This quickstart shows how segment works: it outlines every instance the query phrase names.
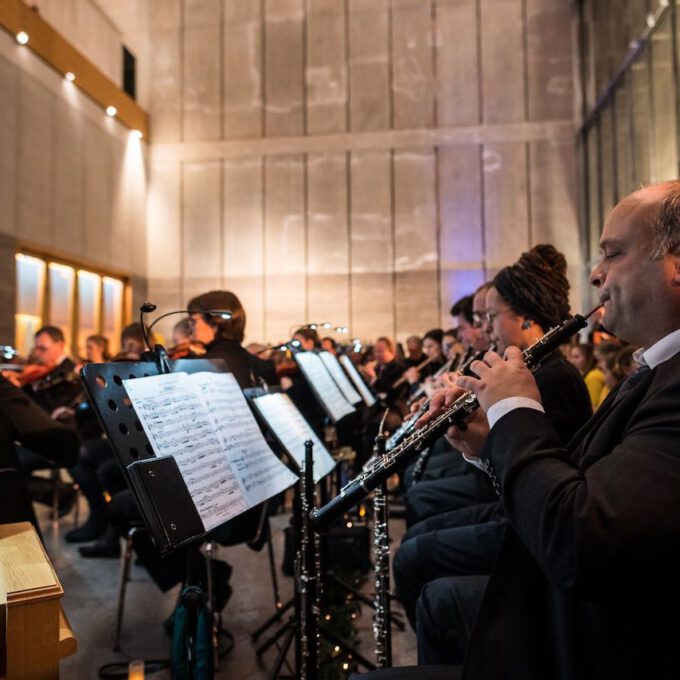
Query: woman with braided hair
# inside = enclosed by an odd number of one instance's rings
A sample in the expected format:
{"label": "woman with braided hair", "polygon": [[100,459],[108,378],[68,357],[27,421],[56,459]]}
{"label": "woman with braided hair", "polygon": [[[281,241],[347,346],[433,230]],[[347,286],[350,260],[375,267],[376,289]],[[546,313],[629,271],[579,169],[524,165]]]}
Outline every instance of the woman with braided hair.
{"label": "woman with braided hair", "polygon": [[[408,491],[407,499],[410,509],[416,503],[428,513],[407,531],[393,564],[396,588],[410,621],[417,624],[420,664],[461,663],[467,646],[466,632],[475,614],[507,527],[505,512],[494,492],[465,503],[460,483],[469,484],[469,475],[418,483]],[[539,245],[521,255],[516,263],[499,271],[486,295],[484,331],[496,344],[501,357],[509,346],[516,346],[523,350],[536,342],[551,328],[569,317],[568,284],[565,258],[552,245]],[[592,412],[589,395],[580,374],[557,349],[534,373],[544,409],[564,444],[589,418]],[[485,474],[477,470],[482,477],[478,489],[491,487]],[[433,487],[439,492],[435,502],[425,503],[434,498]],[[469,620],[459,620],[457,616],[467,616]],[[458,577],[464,577],[462,587]]]}

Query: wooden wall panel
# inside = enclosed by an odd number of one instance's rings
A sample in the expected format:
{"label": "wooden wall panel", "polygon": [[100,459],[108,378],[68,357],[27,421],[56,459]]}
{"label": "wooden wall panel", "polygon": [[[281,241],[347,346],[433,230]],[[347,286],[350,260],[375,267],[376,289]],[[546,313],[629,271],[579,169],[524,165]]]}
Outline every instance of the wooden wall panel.
{"label": "wooden wall panel", "polygon": [[390,129],[391,125],[390,79],[389,58],[388,8],[385,0],[349,0],[350,129],[355,132]]}
{"label": "wooden wall panel", "polygon": [[394,128],[399,129],[430,127],[434,125],[434,66],[432,2],[423,0],[392,0],[392,67],[393,71],[392,84],[394,107]]}
{"label": "wooden wall panel", "polygon": [[349,248],[347,179],[347,156],[343,154],[309,156],[307,160],[307,184],[308,188],[307,215],[307,229],[308,317],[313,322],[330,322],[335,326],[349,326]]}
{"label": "wooden wall panel", "polygon": [[112,165],[112,145],[109,135],[98,126],[88,122],[85,127],[85,157],[86,161],[84,191],[84,219],[85,227],[84,254],[88,259],[109,264],[111,257],[111,244],[110,239],[102,236],[111,234],[113,216]]}
{"label": "wooden wall panel", "polygon": [[440,322],[443,328],[451,324],[449,312],[451,305],[461,297],[471,293],[485,281],[485,253],[483,211],[483,191],[481,162],[482,152],[478,145],[463,145],[455,147],[440,147],[438,151],[438,166],[440,229],[440,274],[441,299]]}
{"label": "wooden wall panel", "polygon": [[533,120],[546,120],[571,117],[574,113],[573,63],[571,53],[573,37],[570,28],[572,20],[573,4],[564,0],[547,3],[542,0],[526,0],[527,26],[527,74],[528,96],[528,119]]}
{"label": "wooden wall panel", "polygon": [[395,278],[395,320],[398,339],[404,340],[411,335],[439,326],[439,264],[436,186],[436,158],[434,152],[399,152],[394,154],[394,208]]}
{"label": "wooden wall panel", "polygon": [[224,137],[228,139],[235,138],[261,137],[263,125],[262,78],[262,27],[261,4],[239,0],[225,0],[224,11],[224,64],[222,73],[224,94]]}
{"label": "wooden wall panel", "polygon": [[306,323],[305,248],[304,180],[303,156],[283,156],[265,159],[265,168],[265,333],[268,340],[288,340],[291,325]]}
{"label": "wooden wall panel", "polygon": [[265,122],[266,136],[296,136],[304,133],[304,112],[303,89],[304,75],[303,52],[303,13],[302,0],[265,0],[266,13],[265,18]]}
{"label": "wooden wall panel", "polygon": [[264,245],[263,222],[263,183],[262,158],[227,160],[224,166],[224,236],[223,277],[225,287],[235,293],[241,301],[247,315],[246,334],[248,341],[261,341],[265,338],[264,319]]}
{"label": "wooden wall panel", "polygon": [[440,126],[459,125],[476,125],[480,120],[479,61],[478,57],[479,29],[477,17],[478,0],[438,0],[436,4],[436,17],[437,121]]}
{"label": "wooden wall panel", "polygon": [[480,0],[481,12],[481,27],[483,111],[483,119],[485,123],[517,122],[525,119],[525,109],[524,26],[522,12],[523,0]]}
{"label": "wooden wall panel", "polygon": [[346,54],[346,23],[344,3],[336,0],[307,0],[307,53],[306,76],[307,98],[307,134],[321,134],[343,132],[347,129],[348,105]]}
{"label": "wooden wall panel", "polygon": [[[188,142],[216,140],[221,138],[222,94],[222,86],[220,68],[222,58],[221,51],[221,30],[218,24],[196,25],[184,30],[183,113],[183,139]],[[185,7],[185,21],[190,14]]]}
{"label": "wooden wall panel", "polygon": [[352,317],[350,326],[353,336],[368,339],[387,334],[393,336],[395,332],[394,317],[394,248],[392,227],[391,161],[389,152],[364,152],[352,154],[350,187],[351,197],[351,311]]}
{"label": "wooden wall panel", "polygon": [[0,89],[3,93],[0,103],[0,155],[0,233],[11,235],[16,235],[18,226],[18,191],[19,137],[17,133],[20,115],[19,76],[17,70],[10,65],[6,60],[0,58]]}
{"label": "wooden wall panel", "polygon": [[85,181],[84,130],[79,124],[78,112],[58,100],[55,107],[55,144],[54,183],[54,198],[52,226],[53,232],[51,241],[58,248],[63,248],[66,244],[77,255],[83,257],[84,251],[83,193]]}
{"label": "wooden wall panel", "polygon": [[530,241],[528,198],[529,187],[527,183],[527,152],[525,143],[502,143],[485,146],[483,158],[484,180],[485,250],[488,276],[494,276],[497,270],[515,261],[523,251],[528,248]]}
{"label": "wooden wall panel", "polygon": [[183,168],[183,218],[182,239],[183,273],[185,284],[184,293],[187,297],[220,287],[222,282],[222,212],[221,204],[222,188],[221,162],[206,162],[204,163],[186,163]]}
{"label": "wooden wall panel", "polygon": [[54,99],[46,89],[29,78],[22,78],[20,82],[20,104],[19,151],[19,237],[43,245],[51,245],[52,229],[51,225],[53,208],[54,175],[52,165],[54,157]]}

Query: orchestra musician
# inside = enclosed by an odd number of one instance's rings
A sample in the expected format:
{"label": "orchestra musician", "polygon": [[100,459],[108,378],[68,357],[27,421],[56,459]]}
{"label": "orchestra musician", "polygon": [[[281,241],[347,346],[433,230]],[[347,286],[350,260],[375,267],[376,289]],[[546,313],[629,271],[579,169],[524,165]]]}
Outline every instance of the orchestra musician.
{"label": "orchestra musician", "polygon": [[[544,412],[535,380],[525,366],[518,348],[509,346],[503,357],[493,352],[472,367],[478,377],[459,378],[459,387],[433,400],[433,415],[468,389],[474,391],[481,407],[468,422],[466,432],[453,428],[448,433],[471,460],[485,460],[499,483],[510,524],[475,622],[459,610],[448,615],[459,617],[459,634],[470,639],[462,677],[472,680],[497,680],[520,677],[526,680],[677,678],[680,673],[674,621],[680,606],[680,495],[678,489],[680,482],[680,272],[680,181],[676,180],[642,188],[618,202],[607,218],[600,240],[601,257],[589,276],[604,308],[603,325],[618,337],[640,348],[635,355],[639,368],[615,389],[588,423],[564,446]],[[459,677],[459,670],[442,668],[440,676],[426,668],[393,676],[418,678]],[[458,579],[451,579],[454,593],[462,587]]]}

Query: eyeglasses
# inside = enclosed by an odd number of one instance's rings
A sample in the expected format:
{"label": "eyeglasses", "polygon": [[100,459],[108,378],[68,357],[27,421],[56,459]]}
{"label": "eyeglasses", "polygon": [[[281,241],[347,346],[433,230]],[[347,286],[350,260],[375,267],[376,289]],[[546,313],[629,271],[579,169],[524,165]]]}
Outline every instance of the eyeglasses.
{"label": "eyeglasses", "polygon": [[493,324],[496,317],[500,315],[513,312],[513,309],[507,309],[503,310],[485,310],[484,315],[484,319],[489,325]]}
{"label": "eyeglasses", "polygon": [[35,345],[33,349],[36,351],[42,352],[50,350],[54,345],[47,346],[41,345]]}
{"label": "eyeglasses", "polygon": [[473,316],[473,325],[478,328],[482,326],[486,318],[487,310],[479,310],[477,311],[473,311],[472,318]]}

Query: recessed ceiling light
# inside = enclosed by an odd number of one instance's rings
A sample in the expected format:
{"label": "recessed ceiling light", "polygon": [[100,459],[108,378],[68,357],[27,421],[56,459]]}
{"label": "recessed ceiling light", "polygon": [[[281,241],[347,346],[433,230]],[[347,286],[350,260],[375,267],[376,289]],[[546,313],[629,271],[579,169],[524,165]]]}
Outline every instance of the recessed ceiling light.
{"label": "recessed ceiling light", "polygon": [[69,82],[74,82],[76,78],[75,74],[74,73],[69,71],[70,72],[66,72],[64,78]]}
{"label": "recessed ceiling light", "polygon": [[24,31],[20,31],[20,32],[16,34],[16,39],[18,43],[22,45],[26,45],[28,43],[29,39],[29,35]]}
{"label": "recessed ceiling light", "polygon": [[106,114],[111,117],[114,117],[117,113],[117,108],[111,105],[106,108]]}

